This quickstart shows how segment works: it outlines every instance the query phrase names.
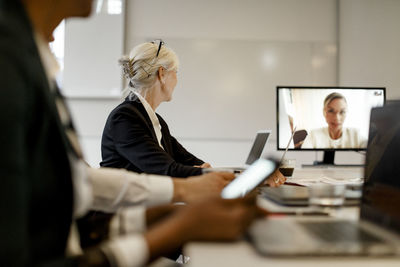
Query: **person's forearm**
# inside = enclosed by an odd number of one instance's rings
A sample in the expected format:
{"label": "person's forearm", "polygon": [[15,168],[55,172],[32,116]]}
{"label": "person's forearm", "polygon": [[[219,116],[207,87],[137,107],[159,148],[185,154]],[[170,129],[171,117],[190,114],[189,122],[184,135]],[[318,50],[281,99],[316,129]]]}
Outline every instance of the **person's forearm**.
{"label": "person's forearm", "polygon": [[146,210],[146,224],[148,228],[152,225],[160,221],[165,218],[172,213],[177,210],[179,206],[178,205],[168,204],[170,205],[166,205],[155,207],[150,208]]}
{"label": "person's forearm", "polygon": [[173,183],[173,187],[174,189],[173,193],[172,202],[185,202],[185,197],[187,193],[188,187],[187,189],[188,183],[186,180],[183,180],[178,178],[174,178],[172,179]]}
{"label": "person's forearm", "polygon": [[182,213],[179,213],[173,216],[159,224],[154,225],[145,235],[145,238],[147,242],[149,251],[149,261],[152,261],[157,258],[164,255],[174,252],[178,249],[190,239],[190,225],[189,218]]}
{"label": "person's forearm", "polygon": [[84,254],[78,257],[77,259],[78,263],[78,267],[85,267],[89,266],[94,267],[109,267],[111,266],[109,261],[106,256],[100,249],[96,248],[92,248],[84,251]]}

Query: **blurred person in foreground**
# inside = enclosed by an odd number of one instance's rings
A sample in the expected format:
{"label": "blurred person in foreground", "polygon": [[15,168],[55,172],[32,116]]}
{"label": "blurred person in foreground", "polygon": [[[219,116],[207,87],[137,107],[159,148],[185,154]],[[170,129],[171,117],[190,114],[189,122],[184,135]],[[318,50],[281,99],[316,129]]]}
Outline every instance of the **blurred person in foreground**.
{"label": "blurred person in foreground", "polygon": [[[226,200],[214,197],[233,177],[228,174],[214,174],[180,182],[169,178],[137,174],[115,169],[94,169],[85,165],[68,111],[54,81],[57,64],[47,45],[55,28],[63,19],[71,17],[87,17],[91,10],[93,0],[0,0],[0,120],[3,127],[0,135],[3,151],[0,162],[2,185],[0,191],[0,211],[2,215],[0,221],[0,266],[140,266],[166,253],[172,252],[189,240],[232,240],[239,236],[259,213],[253,198]],[[89,208],[118,213],[111,223],[114,227],[112,238],[96,246],[82,250],[79,245],[79,235],[75,223]],[[170,202],[175,200],[195,203],[181,208],[157,207],[141,212],[149,223],[156,221],[144,234],[135,233],[134,215],[139,212],[131,205],[153,205]],[[196,195],[206,194],[209,200],[197,200]],[[201,185],[214,193],[200,191]]]}

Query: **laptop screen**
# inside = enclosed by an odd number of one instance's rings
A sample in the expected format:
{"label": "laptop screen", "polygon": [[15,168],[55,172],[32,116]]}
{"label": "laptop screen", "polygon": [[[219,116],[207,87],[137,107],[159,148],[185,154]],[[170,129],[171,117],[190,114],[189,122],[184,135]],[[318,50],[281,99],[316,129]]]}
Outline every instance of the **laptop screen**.
{"label": "laptop screen", "polygon": [[260,158],[261,155],[265,145],[271,133],[271,131],[270,130],[266,130],[264,131],[258,131],[252,147],[245,163],[245,164],[250,165],[255,161]]}
{"label": "laptop screen", "polygon": [[370,125],[365,172],[365,179],[361,209],[361,218],[366,219],[390,229],[400,232],[400,121],[399,117],[400,111],[400,101],[386,106],[382,108],[376,108],[372,109],[370,120]]}

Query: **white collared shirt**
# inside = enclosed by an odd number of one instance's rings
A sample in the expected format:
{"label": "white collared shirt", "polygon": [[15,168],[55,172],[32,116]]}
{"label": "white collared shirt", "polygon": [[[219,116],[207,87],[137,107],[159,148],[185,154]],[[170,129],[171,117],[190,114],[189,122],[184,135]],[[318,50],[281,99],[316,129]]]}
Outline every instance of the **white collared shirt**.
{"label": "white collared shirt", "polygon": [[367,144],[367,138],[363,137],[358,129],[352,128],[346,128],[348,127],[343,128],[341,137],[335,140],[330,137],[328,127],[319,128],[310,130],[301,147],[304,148],[329,148],[334,149],[357,148],[366,148]]}
{"label": "white collared shirt", "polygon": [[[75,157],[69,156],[72,172],[72,177],[74,194],[74,218],[82,215],[90,209],[112,212],[126,213],[124,220],[119,223],[124,224],[128,235],[122,238],[116,238],[103,244],[102,249],[109,257],[114,259],[117,266],[142,266],[146,263],[149,256],[148,247],[143,235],[139,234],[132,234],[134,227],[128,227],[129,225],[136,224],[136,229],[141,228],[145,225],[145,217],[144,206],[156,205],[168,203],[172,202],[173,192],[173,183],[171,178],[162,176],[154,175],[139,174],[120,169],[102,168],[98,169],[87,166],[82,160]],[[42,36],[36,33],[34,37],[37,45],[40,56],[51,90],[54,90],[54,82],[60,68],[47,43]],[[81,253],[77,231],[71,230],[68,247],[74,250],[66,252]],[[67,111],[59,110],[61,119],[68,119],[69,115]],[[126,208],[126,210],[120,210],[120,208]],[[137,207],[131,208],[134,204]]]}
{"label": "white collared shirt", "polygon": [[144,107],[151,121],[160,147],[165,150],[162,145],[161,141],[162,137],[161,126],[158,118],[155,112],[150,105],[143,96],[136,92],[133,92],[139,99]]}
{"label": "white collared shirt", "polygon": [[[92,196],[91,187],[88,181],[87,176],[85,163],[72,155],[68,155],[71,167],[72,176],[74,191],[74,217],[79,217],[83,215],[88,211],[92,204]],[[36,32],[35,39],[39,53],[48,81],[50,90],[54,91],[56,85],[55,83],[56,77],[60,69],[58,62],[49,48],[48,43]],[[61,121],[65,126],[65,123],[70,121],[69,113],[61,103],[60,104],[57,98],[56,103],[57,110]],[[79,146],[78,140],[74,140],[74,143]]]}

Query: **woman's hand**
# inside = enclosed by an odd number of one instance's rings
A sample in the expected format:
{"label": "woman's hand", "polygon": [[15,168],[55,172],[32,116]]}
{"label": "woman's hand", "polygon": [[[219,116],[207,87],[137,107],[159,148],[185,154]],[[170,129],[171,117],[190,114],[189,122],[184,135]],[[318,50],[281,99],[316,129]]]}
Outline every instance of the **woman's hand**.
{"label": "woman's hand", "polygon": [[264,183],[272,187],[277,187],[285,183],[286,179],[279,170],[278,168],[275,172],[270,175]]}
{"label": "woman's hand", "polygon": [[212,166],[208,163],[204,163],[201,165],[196,165],[193,167],[204,168],[211,168]]}

